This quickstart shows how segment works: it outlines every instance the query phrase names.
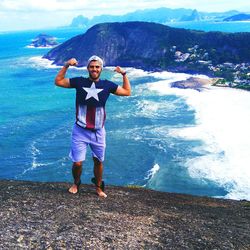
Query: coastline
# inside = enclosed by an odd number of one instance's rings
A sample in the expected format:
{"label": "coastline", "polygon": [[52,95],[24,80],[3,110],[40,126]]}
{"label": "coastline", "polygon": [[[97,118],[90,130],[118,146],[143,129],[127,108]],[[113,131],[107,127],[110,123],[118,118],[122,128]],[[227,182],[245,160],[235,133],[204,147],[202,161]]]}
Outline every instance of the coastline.
{"label": "coastline", "polygon": [[[245,87],[244,89],[242,86],[237,87],[237,86],[232,87],[228,85],[219,83],[218,84],[218,80],[223,78],[221,78],[215,77],[208,72],[206,71],[202,72],[198,71],[197,72],[178,69],[176,67],[175,70],[171,68],[163,70],[164,69],[159,68],[151,67],[153,68],[140,67],[136,67],[136,64],[135,67],[128,67],[124,66],[124,68],[132,68],[145,71],[146,72],[156,73],[163,72],[178,73],[182,74],[182,73],[190,75],[191,76],[187,79],[182,81],[176,81],[171,83],[171,87],[174,87],[184,89],[194,89],[200,91],[209,87],[209,86],[222,87],[228,88],[239,89],[249,91],[249,88]],[[39,60],[43,60],[42,61],[41,65],[46,68],[58,68],[62,67],[62,64],[56,64],[53,60],[45,58],[44,56],[34,56],[36,57],[31,57],[30,60],[34,62],[39,64]],[[86,66],[76,66],[78,67],[74,67],[74,69],[78,70],[82,70],[86,69]],[[106,65],[104,68],[114,68],[115,66]]]}
{"label": "coastline", "polygon": [[193,89],[199,91],[203,91],[201,90],[207,89],[212,86],[215,87],[228,88],[235,89],[239,90],[250,91],[250,90],[248,87],[236,86],[229,86],[225,84],[219,83],[219,80],[220,78],[211,77],[207,76],[207,78],[201,77],[194,74],[187,79],[182,81],[176,81],[172,83],[171,82],[171,87],[175,88],[188,89]]}
{"label": "coastline", "polygon": [[122,249],[126,248],[133,249],[213,249],[248,249],[250,245],[250,237],[248,233],[250,229],[250,216],[249,212],[250,202],[229,200],[170,193],[166,193],[137,188],[107,186],[107,199],[100,199],[95,195],[94,187],[90,185],[82,185],[79,195],[71,195],[66,191],[70,183],[46,183],[0,180],[1,218],[0,224],[1,230],[0,238],[2,247],[7,249],[20,248],[42,248],[46,249],[67,248],[87,248],[104,249],[117,248]]}

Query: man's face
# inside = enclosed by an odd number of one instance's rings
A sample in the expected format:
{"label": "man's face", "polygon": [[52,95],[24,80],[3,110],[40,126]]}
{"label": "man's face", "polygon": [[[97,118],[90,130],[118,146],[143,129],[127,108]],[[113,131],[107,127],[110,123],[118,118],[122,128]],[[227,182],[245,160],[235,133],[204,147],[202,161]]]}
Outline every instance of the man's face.
{"label": "man's face", "polygon": [[91,61],[88,66],[89,77],[94,80],[98,80],[100,76],[102,70],[101,65],[98,61]]}

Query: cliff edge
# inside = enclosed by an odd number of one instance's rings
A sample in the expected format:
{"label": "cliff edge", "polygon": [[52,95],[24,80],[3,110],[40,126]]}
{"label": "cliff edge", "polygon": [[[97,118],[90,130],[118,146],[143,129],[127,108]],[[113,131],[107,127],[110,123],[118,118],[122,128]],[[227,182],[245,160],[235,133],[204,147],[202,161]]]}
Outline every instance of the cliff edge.
{"label": "cliff edge", "polygon": [[0,181],[0,235],[1,249],[250,249],[250,206],[248,201],[237,201],[159,192],[137,188],[107,186],[106,192],[109,196],[105,199],[100,199],[95,194],[93,185],[83,185],[77,195],[72,195],[67,192],[68,183],[39,183],[19,181]]}

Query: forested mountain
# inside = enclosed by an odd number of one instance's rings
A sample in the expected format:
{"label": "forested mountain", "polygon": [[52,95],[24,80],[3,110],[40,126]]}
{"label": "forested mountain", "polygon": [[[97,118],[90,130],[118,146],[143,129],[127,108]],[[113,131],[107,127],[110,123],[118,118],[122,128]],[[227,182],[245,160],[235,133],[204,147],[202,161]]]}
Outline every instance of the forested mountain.
{"label": "forested mountain", "polygon": [[[84,34],[72,38],[48,52],[44,57],[54,61],[55,64],[61,65],[71,57],[75,57],[79,62],[79,66],[86,65],[88,59],[91,55],[96,54],[104,58],[106,65],[112,65],[131,66],[139,68],[152,69],[167,69],[180,66],[180,61],[185,61],[185,67],[192,68],[192,62],[199,60],[203,60],[210,61],[213,65],[226,62],[236,63],[249,62],[250,58],[250,33],[233,33],[211,32],[195,31],[169,27],[164,25],[154,23],[142,22],[126,22],[124,23],[107,23],[95,25]],[[186,54],[185,60],[175,60],[181,52]]]}

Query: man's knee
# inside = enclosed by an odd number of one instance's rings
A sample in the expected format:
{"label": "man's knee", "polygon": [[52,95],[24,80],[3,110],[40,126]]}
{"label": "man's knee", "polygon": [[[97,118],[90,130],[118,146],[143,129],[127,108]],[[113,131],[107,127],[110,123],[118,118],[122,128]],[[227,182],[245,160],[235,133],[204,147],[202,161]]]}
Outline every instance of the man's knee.
{"label": "man's knee", "polygon": [[82,167],[82,162],[74,162],[73,165],[75,167]]}

